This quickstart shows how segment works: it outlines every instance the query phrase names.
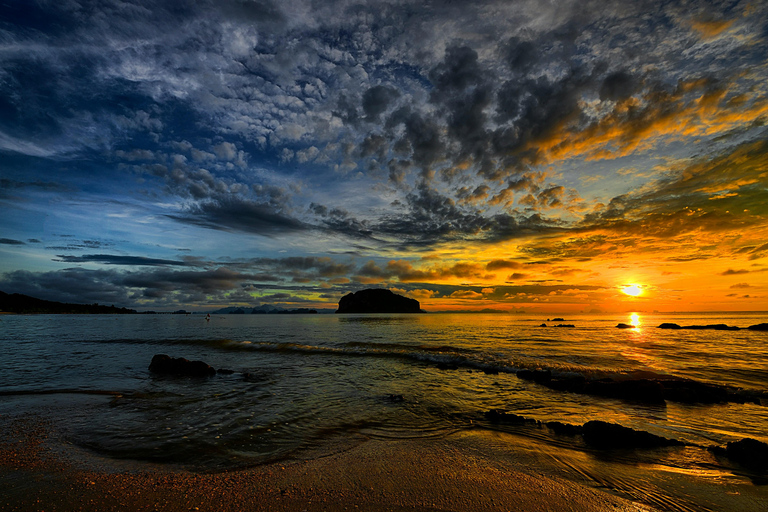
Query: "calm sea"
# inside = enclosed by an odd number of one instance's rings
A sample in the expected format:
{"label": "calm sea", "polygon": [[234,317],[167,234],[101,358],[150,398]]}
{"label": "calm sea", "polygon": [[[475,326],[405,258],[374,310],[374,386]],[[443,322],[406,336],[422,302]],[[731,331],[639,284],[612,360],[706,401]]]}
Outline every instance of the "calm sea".
{"label": "calm sea", "polygon": [[[768,442],[768,404],[648,404],[554,390],[514,375],[520,369],[548,369],[559,376],[677,376],[701,382],[761,392],[768,392],[768,333],[755,331],[665,330],[656,327],[664,321],[682,325],[723,323],[743,327],[768,321],[768,315],[723,313],[715,315],[572,316],[552,323],[544,317],[492,314],[352,315],[214,315],[208,322],[203,315],[49,315],[0,317],[0,343],[3,373],[0,382],[0,414],[41,411],[53,417],[70,442],[109,457],[167,463],[203,470],[217,470],[319,455],[348,439],[443,437],[468,429],[502,430],[524,440],[555,473],[576,475],[623,492],[620,483],[609,479],[623,468],[637,476],[638,464],[652,473],[645,480],[657,488],[667,473],[685,474],[707,490],[748,482],[751,475],[707,452],[705,447],[749,437]],[[602,470],[594,465],[606,455],[592,452],[583,443],[558,436],[543,427],[498,425],[486,421],[484,412],[497,408],[543,422],[556,421],[579,425],[596,418],[690,443],[692,447],[656,453],[650,462],[644,455],[614,455]],[[235,373],[204,379],[158,377],[147,371],[153,354],[200,360]],[[680,510],[661,499],[645,498],[660,509]],[[618,322],[637,324],[637,329],[616,329]],[[558,323],[574,324],[573,328],[555,328]]]}

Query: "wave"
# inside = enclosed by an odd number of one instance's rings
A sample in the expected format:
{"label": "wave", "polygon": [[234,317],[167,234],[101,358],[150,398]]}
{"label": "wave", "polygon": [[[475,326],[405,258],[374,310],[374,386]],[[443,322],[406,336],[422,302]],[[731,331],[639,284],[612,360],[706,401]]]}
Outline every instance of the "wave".
{"label": "wave", "polygon": [[444,345],[407,345],[395,343],[349,342],[332,345],[313,345],[295,342],[287,342],[216,340],[199,340],[220,349],[323,356],[387,358],[427,365],[433,365],[441,370],[447,371],[463,369],[481,371],[488,374],[508,373],[552,390],[639,402],[664,405],[667,401],[690,404],[737,403],[768,404],[768,391],[745,389],[723,384],[715,384],[646,370],[597,368],[571,363],[560,363],[466,348],[461,348]]}

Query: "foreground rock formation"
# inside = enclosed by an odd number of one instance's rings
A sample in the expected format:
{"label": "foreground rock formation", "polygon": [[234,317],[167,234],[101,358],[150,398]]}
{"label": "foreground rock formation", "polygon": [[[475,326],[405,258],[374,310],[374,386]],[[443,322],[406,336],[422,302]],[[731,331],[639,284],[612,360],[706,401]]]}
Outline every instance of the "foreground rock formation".
{"label": "foreground rock formation", "polygon": [[421,313],[419,301],[402,296],[385,289],[366,289],[357,292],[348,294],[341,298],[338,309],[335,313]]}
{"label": "foreground rock formation", "polygon": [[164,354],[155,354],[149,366],[149,371],[154,373],[175,376],[198,377],[208,377],[216,374],[216,370],[205,362],[201,361],[190,361],[184,358],[173,358]]}

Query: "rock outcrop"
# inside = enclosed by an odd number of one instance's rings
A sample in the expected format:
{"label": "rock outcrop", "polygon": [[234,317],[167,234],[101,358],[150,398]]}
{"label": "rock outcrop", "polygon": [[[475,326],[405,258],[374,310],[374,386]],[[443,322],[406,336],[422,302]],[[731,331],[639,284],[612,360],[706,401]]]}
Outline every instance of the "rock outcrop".
{"label": "rock outcrop", "polygon": [[421,313],[419,301],[402,296],[385,289],[366,289],[357,292],[348,294],[341,298],[338,309],[335,313]]}
{"label": "rock outcrop", "polygon": [[184,358],[173,358],[164,354],[155,354],[149,366],[149,371],[158,374],[174,376],[199,377],[209,377],[216,374],[216,370],[205,362],[201,361],[190,361]]}
{"label": "rock outcrop", "polygon": [[584,440],[587,444],[596,448],[605,449],[621,449],[652,448],[670,446],[680,446],[684,444],[679,441],[658,436],[648,432],[635,430],[618,424],[595,420],[583,424],[582,433]]}

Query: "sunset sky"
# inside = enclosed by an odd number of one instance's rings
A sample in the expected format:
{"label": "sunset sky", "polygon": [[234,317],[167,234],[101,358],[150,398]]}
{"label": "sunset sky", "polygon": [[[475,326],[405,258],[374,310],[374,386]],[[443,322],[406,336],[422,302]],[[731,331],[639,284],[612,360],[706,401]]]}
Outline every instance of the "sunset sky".
{"label": "sunset sky", "polygon": [[0,290],[58,301],[111,304],[145,310],[208,310],[233,305],[334,308],[342,294],[368,287],[385,287],[419,300],[425,310],[494,309],[531,312],[768,310],[768,2],[405,1],[133,0],[9,1],[0,9]]}

